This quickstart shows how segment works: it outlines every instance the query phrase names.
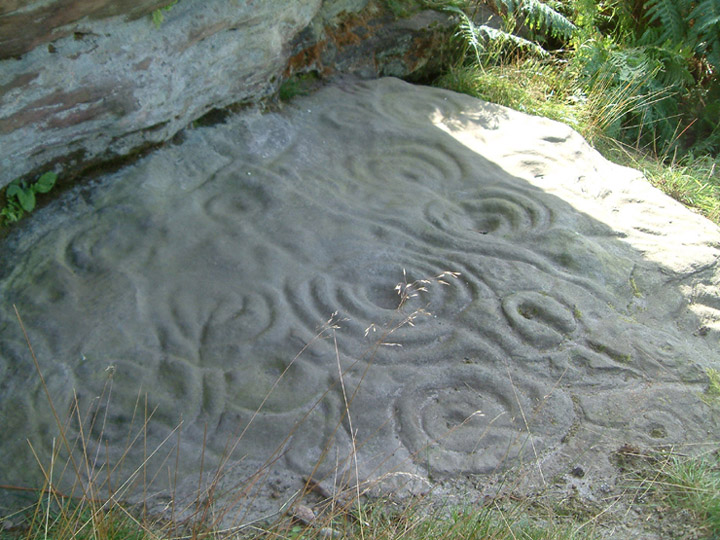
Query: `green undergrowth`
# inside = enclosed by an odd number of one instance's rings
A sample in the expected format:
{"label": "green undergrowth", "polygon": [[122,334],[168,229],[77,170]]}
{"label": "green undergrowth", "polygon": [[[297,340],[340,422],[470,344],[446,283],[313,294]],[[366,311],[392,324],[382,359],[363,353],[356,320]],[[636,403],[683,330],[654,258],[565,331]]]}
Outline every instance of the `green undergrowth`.
{"label": "green undergrowth", "polygon": [[144,524],[128,512],[112,507],[102,511],[80,502],[61,506],[51,505],[41,502],[22,516],[22,521],[19,526],[0,532],[0,540],[18,539],[37,540],[43,539],[106,540],[152,540],[169,537],[155,524]]}
{"label": "green undergrowth", "polygon": [[290,102],[294,97],[309,95],[317,84],[321,78],[317,72],[311,71],[311,72],[295,74],[284,81],[278,90],[278,99],[282,102]]}
{"label": "green undergrowth", "polygon": [[54,186],[58,177],[57,173],[49,171],[40,176],[35,182],[31,183],[19,180],[15,180],[8,185],[5,191],[5,205],[0,208],[0,225],[7,225],[19,221],[25,214],[33,211],[36,206],[36,194],[44,194],[50,192]]}
{"label": "green undergrowth", "polygon": [[308,540],[334,538],[358,540],[519,540],[594,540],[623,537],[616,534],[645,534],[649,538],[684,538],[698,540],[709,540],[720,537],[720,459],[716,452],[691,457],[669,451],[644,452],[625,445],[612,457],[621,472],[615,492],[602,501],[590,502],[574,496],[551,497],[541,492],[532,497],[502,495],[453,507],[439,506],[424,496],[400,502],[392,498],[364,498],[359,501],[327,501],[316,505],[312,521],[303,521],[284,515],[270,522],[264,521],[225,530],[218,527],[174,523],[142,516],[140,509],[124,506],[116,501],[110,504],[79,499],[60,506],[46,503],[52,498],[43,494],[34,506],[22,513],[4,518],[6,523],[17,523],[11,528],[4,528],[0,519],[0,539],[113,540]]}
{"label": "green undergrowth", "polygon": [[710,540],[720,538],[720,456],[717,450],[694,456],[685,455],[669,451],[645,452],[626,445],[616,453],[615,458],[621,472],[625,489],[636,503],[646,508],[645,514],[656,520],[656,529],[660,538]]}
{"label": "green undergrowth", "polygon": [[514,540],[518,539],[547,540],[590,540],[594,538],[591,529],[557,516],[543,516],[539,511],[531,515],[525,505],[498,499],[483,505],[470,505],[460,508],[431,509],[416,503],[409,506],[400,506],[388,500],[377,500],[364,505],[361,510],[324,522],[322,527],[289,524],[285,530],[269,529],[257,535],[242,537],[251,540],[258,540],[272,538],[289,538],[303,540],[329,537],[370,540],[423,540],[427,539],[448,540],[462,539],[469,540]]}
{"label": "green undergrowth", "polygon": [[579,127],[579,117],[580,109],[572,106],[572,91],[564,77],[561,66],[534,59],[481,68],[474,65],[466,65],[453,67],[436,81],[437,85],[529,114],[545,117],[567,123],[574,127]]}
{"label": "green undergrowth", "polygon": [[673,455],[663,464],[659,480],[654,487],[657,491],[656,496],[671,509],[681,509],[690,513],[699,527],[699,532],[709,538],[720,538],[720,460],[717,454],[701,458],[689,459]]}

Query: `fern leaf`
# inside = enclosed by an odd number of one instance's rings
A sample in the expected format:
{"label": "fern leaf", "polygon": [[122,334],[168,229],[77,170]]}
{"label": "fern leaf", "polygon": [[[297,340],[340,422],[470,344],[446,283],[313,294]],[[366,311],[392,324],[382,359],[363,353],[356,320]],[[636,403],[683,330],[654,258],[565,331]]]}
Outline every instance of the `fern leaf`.
{"label": "fern leaf", "polygon": [[497,4],[505,9],[508,14],[523,15],[527,23],[533,30],[546,32],[555,37],[567,39],[571,37],[576,28],[574,24],[562,14],[557,11],[555,7],[561,5],[559,2],[532,0],[496,0]]}
{"label": "fern leaf", "polygon": [[481,54],[484,49],[484,45],[480,42],[478,29],[471,19],[460,9],[454,6],[450,6],[445,10],[456,13],[460,17],[460,21],[456,35],[462,39],[466,45],[472,49],[475,55],[478,65],[482,65]]}
{"label": "fern leaf", "polygon": [[701,0],[692,11],[689,16],[692,22],[690,33],[690,38],[697,54],[704,55],[710,65],[713,66],[715,73],[720,69],[720,0]]}
{"label": "fern leaf", "polygon": [[547,56],[548,53],[540,46],[533,42],[513,34],[484,25],[480,26],[475,25],[471,19],[459,8],[452,7],[448,7],[447,10],[458,14],[460,18],[459,29],[456,35],[462,39],[473,51],[479,66],[483,64],[482,57],[490,43],[501,46],[506,45],[525,50],[542,57]]}
{"label": "fern leaf", "polygon": [[661,27],[653,27],[651,26],[646,29],[638,40],[636,45],[643,46],[651,46],[655,45],[660,44],[666,41],[665,34],[666,30]]}
{"label": "fern leaf", "polygon": [[695,34],[699,36],[710,33],[713,29],[717,32],[720,25],[720,0],[702,0],[690,14],[690,18],[694,20],[693,30]]}
{"label": "fern leaf", "polygon": [[702,0],[689,16],[695,20],[691,31],[691,35],[696,45],[696,51],[700,54],[705,56],[710,64],[714,67],[716,71],[720,68],[720,0]]}
{"label": "fern leaf", "polygon": [[522,13],[526,16],[529,23],[532,28],[538,30],[545,30],[555,37],[560,38],[570,38],[576,29],[575,25],[565,17],[547,4],[537,0],[523,0],[521,8]]}
{"label": "fern leaf", "polygon": [[547,56],[549,54],[544,49],[537,44],[521,37],[484,25],[477,27],[478,34],[482,36],[489,41],[502,44],[508,44],[519,49],[524,49],[543,57]]}
{"label": "fern leaf", "polygon": [[706,51],[706,57],[709,63],[714,67],[716,71],[720,69],[720,39],[716,39],[712,44]]}
{"label": "fern leaf", "polygon": [[674,43],[681,42],[686,36],[688,25],[686,21],[684,12],[687,5],[687,0],[650,0],[646,3],[647,13],[651,23],[658,23],[662,26],[664,31],[661,38],[662,41],[670,41]]}

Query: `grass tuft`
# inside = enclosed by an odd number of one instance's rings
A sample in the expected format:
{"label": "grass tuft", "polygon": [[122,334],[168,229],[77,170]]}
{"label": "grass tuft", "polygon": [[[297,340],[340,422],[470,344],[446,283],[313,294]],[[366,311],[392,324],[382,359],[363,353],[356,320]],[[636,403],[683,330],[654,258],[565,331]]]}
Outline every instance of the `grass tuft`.
{"label": "grass tuft", "polygon": [[531,58],[503,65],[492,66],[482,69],[476,65],[468,65],[452,68],[436,81],[436,85],[470,95],[490,102],[495,103],[529,114],[546,117],[567,123],[574,127],[578,127],[580,121],[577,110],[570,103],[572,91],[564,79],[562,65]]}

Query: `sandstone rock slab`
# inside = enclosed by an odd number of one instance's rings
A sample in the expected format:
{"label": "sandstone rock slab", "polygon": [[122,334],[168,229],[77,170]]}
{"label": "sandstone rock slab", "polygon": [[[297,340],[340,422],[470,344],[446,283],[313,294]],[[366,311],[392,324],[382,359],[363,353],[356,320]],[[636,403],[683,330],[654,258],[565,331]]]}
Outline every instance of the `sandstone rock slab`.
{"label": "sandstone rock slab", "polygon": [[[90,450],[130,471],[142,468],[148,448],[160,448],[146,466],[153,472],[179,460],[177,495],[192,500],[200,486],[213,484],[237,503],[240,516],[273,511],[302,488],[309,475],[330,488],[344,477],[379,480],[382,486],[422,491],[439,480],[471,479],[479,485],[506,468],[524,467],[528,490],[581,465],[588,478],[612,479],[611,452],[622,446],[697,445],[717,441],[718,427],[712,406],[701,399],[707,386],[706,368],[717,367],[720,352],[719,231],[714,225],[656,191],[636,171],[609,164],[568,127],[443,90],[414,86],[391,78],[365,82],[345,81],[298,100],[277,113],[244,112],[217,126],[186,131],[183,142],[167,147],[48,206],[4,242],[0,274],[0,447],[3,484],[25,485],[38,479],[26,440],[47,460],[57,428],[12,308],[18,306],[58,412],[97,410],[82,434]],[[139,432],[148,443],[128,445]],[[80,435],[72,421],[67,435]],[[141,419],[152,412],[146,431]],[[171,487],[158,478],[157,490]]]}

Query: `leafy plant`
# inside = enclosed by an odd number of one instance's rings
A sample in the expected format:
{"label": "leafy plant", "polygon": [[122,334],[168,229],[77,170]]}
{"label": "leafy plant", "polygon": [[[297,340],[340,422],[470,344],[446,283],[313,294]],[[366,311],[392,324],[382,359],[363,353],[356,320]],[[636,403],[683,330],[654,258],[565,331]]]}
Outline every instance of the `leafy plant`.
{"label": "leafy plant", "polygon": [[9,184],[6,191],[7,205],[0,210],[0,214],[6,222],[10,223],[18,221],[24,214],[33,211],[36,205],[36,193],[48,193],[54,186],[58,176],[55,172],[50,171],[41,175],[36,182],[28,185],[25,181],[16,180]]}
{"label": "leafy plant", "polygon": [[173,2],[157,9],[152,12],[152,22],[158,30],[162,24],[164,20],[164,16],[163,12],[169,12],[178,2],[178,0],[174,0]]}
{"label": "leafy plant", "polygon": [[620,122],[612,124],[614,130],[609,136],[665,159],[674,158],[678,152],[695,151],[714,153],[720,148],[720,106],[716,98],[720,96],[720,86],[717,73],[720,68],[720,0],[639,0],[632,2],[579,0],[575,3],[577,23],[580,29],[573,42],[575,54],[571,61],[586,92],[590,93],[599,78],[604,88],[625,89],[633,106],[620,115]]}
{"label": "leafy plant", "polygon": [[543,36],[548,35],[556,38],[565,40],[570,38],[576,30],[576,26],[566,17],[550,5],[550,2],[543,2],[539,0],[496,0],[498,5],[503,6],[505,15],[511,14],[514,19],[522,21],[536,36]]}
{"label": "leafy plant", "polygon": [[[462,41],[462,60],[471,51],[475,62],[481,67],[496,63],[516,52],[524,53],[540,57],[548,57],[548,52],[544,47],[546,37],[568,40],[575,30],[575,26],[570,20],[550,6],[548,2],[542,2],[538,0],[495,0],[494,5],[496,13],[502,20],[502,29],[490,24],[477,25],[465,11],[456,6],[450,6],[445,9],[458,15],[460,20],[457,35]],[[529,38],[521,36],[521,31],[525,31]]]}
{"label": "leafy plant", "polygon": [[280,87],[278,91],[278,97],[281,102],[290,102],[294,97],[299,96],[308,95],[313,85],[316,84],[319,78],[317,72],[307,72],[309,73],[296,74],[286,80]]}
{"label": "leafy plant", "polygon": [[502,30],[486,25],[476,25],[461,9],[452,6],[448,10],[457,13],[460,18],[459,29],[457,34],[464,42],[466,51],[471,50],[479,67],[491,63],[502,55],[507,50],[525,50],[540,56],[546,56],[547,52],[537,44],[512,33],[510,27],[514,26],[514,20],[506,19],[506,26],[509,30]]}
{"label": "leafy plant", "polygon": [[574,80],[576,98],[588,103],[584,115],[592,133],[600,138],[614,140],[667,161],[688,153],[716,153],[720,148],[720,80],[717,75],[720,65],[720,0],[573,0],[493,0],[489,5],[502,20],[502,25],[476,23],[468,9],[450,8],[459,18],[457,35],[461,40],[461,64],[452,67],[456,74],[461,73],[469,57],[482,71],[496,64],[517,63],[519,58],[536,57],[565,63],[569,77]]}
{"label": "leafy plant", "polygon": [[673,45],[684,43],[688,45],[699,55],[705,58],[715,71],[720,67],[720,0],[703,0],[699,1],[689,0],[647,0],[645,3],[646,15],[651,25],[643,35],[643,41],[653,44],[669,43]]}

